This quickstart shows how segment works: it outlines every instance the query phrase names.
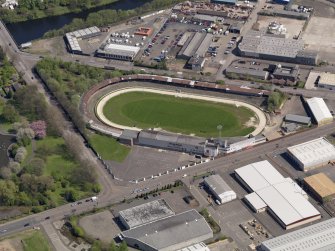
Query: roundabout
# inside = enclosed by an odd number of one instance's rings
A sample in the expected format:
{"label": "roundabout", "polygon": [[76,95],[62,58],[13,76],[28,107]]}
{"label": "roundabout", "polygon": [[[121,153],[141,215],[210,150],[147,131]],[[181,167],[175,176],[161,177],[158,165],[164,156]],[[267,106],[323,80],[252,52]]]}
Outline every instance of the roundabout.
{"label": "roundabout", "polygon": [[142,87],[130,87],[112,91],[101,97],[97,102],[95,108],[96,117],[105,125],[122,130],[127,129],[140,131],[144,129],[150,128],[188,135],[206,137],[218,137],[218,125],[223,125],[220,131],[221,137],[247,136],[251,134],[256,135],[262,131],[266,124],[266,118],[263,112],[258,108],[248,103],[229,99],[205,95],[176,91]]}

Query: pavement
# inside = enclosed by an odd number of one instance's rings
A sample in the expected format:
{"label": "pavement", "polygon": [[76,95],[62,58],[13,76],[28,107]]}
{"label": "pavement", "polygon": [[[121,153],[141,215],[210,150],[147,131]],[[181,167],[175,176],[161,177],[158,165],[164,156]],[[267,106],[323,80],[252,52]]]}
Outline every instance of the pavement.
{"label": "pavement", "polygon": [[212,96],[200,95],[189,93],[184,93],[186,92],[181,93],[173,91],[170,91],[159,89],[132,87],[134,88],[125,88],[114,91],[107,94],[103,97],[101,99],[98,103],[96,107],[96,114],[101,121],[105,124],[109,126],[121,129],[137,130],[138,131],[142,130],[141,128],[133,127],[126,126],[117,124],[109,120],[103,113],[103,109],[106,103],[112,98],[121,94],[132,92],[144,92],[157,93],[161,94],[174,96],[182,98],[186,98],[202,100],[233,105],[237,107],[242,106],[247,108],[253,111],[256,115],[259,121],[255,129],[251,134],[256,135],[260,134],[266,125],[266,117],[264,113],[260,109],[255,106],[239,101],[213,97]]}
{"label": "pavement", "polygon": [[[113,203],[119,202],[125,198],[130,198],[134,189],[142,189],[146,188],[151,189],[171,183],[177,179],[181,179],[185,174],[191,176],[201,172],[226,169],[232,171],[238,167],[249,163],[258,157],[265,158],[275,151],[283,151],[290,146],[333,133],[335,126],[335,122],[321,127],[315,128],[295,134],[273,141],[262,144],[250,149],[225,156],[206,163],[166,175],[162,178],[158,178],[146,181],[138,184],[122,183],[112,179],[100,162],[96,160],[96,156],[89,149],[84,146],[84,140],[81,138],[81,147],[83,147],[83,155],[88,156],[95,161],[95,168],[97,172],[99,181],[102,187],[102,191],[98,196],[98,203],[94,204],[90,202],[83,201],[81,205],[68,204],[39,213],[8,222],[0,225],[0,237],[4,237],[38,225],[42,224],[44,228],[54,240],[52,242],[56,250],[65,250],[58,241],[47,221],[54,221],[62,219],[73,214],[79,214],[90,211],[95,207],[104,207]],[[0,21],[0,44],[19,72],[23,73],[23,79],[29,84],[36,85],[43,94],[50,100],[48,93],[46,93],[42,82],[34,76],[33,69],[36,63],[40,60],[38,56],[20,52],[4,25]],[[330,99],[335,99],[335,95],[332,92],[326,91],[283,88],[283,91],[306,96],[318,96]],[[106,64],[83,56],[68,56],[61,59],[73,62],[79,58],[82,63],[98,67],[102,67]],[[73,133],[73,125],[63,117],[64,120],[67,124],[66,132],[70,134]],[[119,67],[116,63],[115,67],[128,70],[137,68],[130,65],[123,65]],[[165,74],[165,71],[153,71],[157,74]],[[282,167],[278,167],[283,172],[288,173]],[[57,104],[51,103],[58,108]],[[50,220],[45,219],[50,216]]]}

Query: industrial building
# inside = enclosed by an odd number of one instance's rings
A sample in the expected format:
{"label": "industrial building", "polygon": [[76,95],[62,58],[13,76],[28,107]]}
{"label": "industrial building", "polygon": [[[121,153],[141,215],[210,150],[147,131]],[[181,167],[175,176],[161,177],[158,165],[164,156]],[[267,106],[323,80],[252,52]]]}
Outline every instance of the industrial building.
{"label": "industrial building", "polygon": [[210,251],[210,249],[202,242],[200,243],[198,243],[191,246],[187,247],[177,250],[178,251]]}
{"label": "industrial building", "polygon": [[333,218],[316,224],[285,234],[265,241],[261,243],[260,248],[261,251],[325,251],[331,251],[335,250],[335,218]]}
{"label": "industrial building", "polygon": [[272,74],[273,78],[277,79],[281,79],[295,83],[299,75],[300,70],[298,66],[288,66],[279,64],[277,65],[276,65],[274,70]]}
{"label": "industrial building", "polygon": [[333,121],[333,117],[325,102],[322,98],[315,97],[306,100],[307,104],[312,115],[318,125],[322,125],[325,124],[330,123]]}
{"label": "industrial building", "polygon": [[101,32],[99,28],[95,26],[67,33],[65,35],[66,40],[68,49],[71,53],[79,54],[83,53],[78,41],[82,39],[86,39],[97,36],[101,34]]}
{"label": "industrial building", "polygon": [[325,202],[329,199],[335,197],[335,184],[326,174],[322,173],[319,173],[314,175],[304,178],[304,183],[306,184],[308,191],[310,191],[321,203]]}
{"label": "industrial building", "polygon": [[206,186],[213,195],[217,201],[221,203],[225,203],[233,200],[236,199],[236,194],[222,178],[218,175],[212,175],[210,176],[205,178],[204,181],[205,186]]}
{"label": "industrial building", "polygon": [[149,223],[123,232],[122,231],[121,235],[128,245],[135,248],[146,251],[164,251],[179,250],[204,241],[213,237],[213,233],[210,227],[206,221],[195,209]]}
{"label": "industrial building", "polygon": [[323,138],[319,138],[293,146],[286,148],[289,155],[294,161],[301,171],[306,171],[329,164],[329,162],[335,161],[335,148],[327,139]]}
{"label": "industrial building", "polygon": [[242,184],[245,188],[255,194],[246,198],[245,199],[256,212],[264,210],[264,205],[262,201],[267,205],[267,210],[284,229],[291,229],[316,220],[321,218],[320,212],[308,201],[307,194],[290,178],[284,178],[269,162],[265,160],[244,166],[235,170],[236,177]]}
{"label": "industrial building", "polygon": [[257,31],[251,30],[244,36],[241,42],[238,46],[238,50],[241,56],[248,57],[258,58],[267,60],[280,61],[294,63],[298,63],[312,65],[317,65],[317,54],[311,52],[305,53],[304,48],[304,43],[302,40],[298,40],[290,38],[279,37],[274,35],[269,35],[262,31]]}
{"label": "industrial building", "polygon": [[297,115],[291,114],[287,114],[284,119],[285,122],[293,123],[309,126],[311,125],[311,118],[306,116]]}
{"label": "industrial building", "polygon": [[325,88],[331,90],[335,90],[335,75],[334,73],[330,73],[324,72],[325,73],[320,73],[320,77],[318,83],[318,87],[323,88]]}
{"label": "industrial building", "polygon": [[212,146],[208,144],[206,139],[198,137],[181,135],[171,133],[155,131],[146,130],[142,130],[138,136],[138,144],[141,145],[154,147],[176,151],[178,151],[208,156],[217,156],[218,152],[218,148],[216,146]]}
{"label": "industrial building", "polygon": [[254,212],[258,213],[266,211],[267,205],[256,193],[250,193],[245,196],[244,199]]}
{"label": "industrial building", "polygon": [[201,71],[203,68],[206,61],[207,60],[203,57],[197,56],[199,55],[196,55],[192,56],[189,60],[186,65],[186,67],[193,70],[194,71]]}
{"label": "industrial building", "polygon": [[270,72],[265,71],[262,69],[256,69],[244,68],[238,67],[238,68],[230,66],[231,67],[226,68],[225,73],[226,76],[230,78],[235,78],[234,76],[238,77],[236,78],[251,80],[249,79],[254,79],[267,80],[269,73]]}
{"label": "industrial building", "polygon": [[[198,32],[190,35],[190,36],[186,35],[181,38],[183,42],[183,46],[179,53],[178,53],[177,57],[182,59],[189,60],[192,56],[196,55],[200,57],[204,57],[209,47],[212,42],[213,36],[212,34],[207,34]],[[186,42],[184,41],[187,40]]]}
{"label": "industrial building", "polygon": [[140,50],[140,48],[141,47],[118,44],[107,44],[102,48],[104,49],[98,49],[96,52],[96,56],[106,58],[119,60],[128,61],[133,61],[136,56]]}
{"label": "industrial building", "polygon": [[160,199],[136,206],[119,212],[119,218],[122,223],[127,229],[131,229],[137,227],[150,223],[154,221],[169,217],[174,215],[174,213],[168,205],[163,199]]}
{"label": "industrial building", "polygon": [[224,153],[230,153],[242,150],[246,148],[252,147],[258,144],[266,142],[266,137],[260,135],[258,136],[257,136],[246,139],[236,142],[230,144],[226,147],[223,150]]}

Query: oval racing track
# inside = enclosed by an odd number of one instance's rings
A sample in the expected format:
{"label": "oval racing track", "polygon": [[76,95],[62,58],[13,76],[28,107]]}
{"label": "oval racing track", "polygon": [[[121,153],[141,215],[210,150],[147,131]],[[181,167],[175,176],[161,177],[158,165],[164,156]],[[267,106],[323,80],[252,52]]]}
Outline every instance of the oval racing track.
{"label": "oval racing track", "polygon": [[233,105],[237,107],[242,106],[247,108],[254,112],[254,113],[258,119],[258,124],[255,129],[251,134],[255,136],[261,133],[266,125],[266,117],[264,113],[257,107],[244,102],[233,100],[221,98],[210,96],[202,95],[187,93],[186,92],[182,93],[170,91],[159,89],[140,87],[131,87],[117,90],[109,93],[100,98],[96,105],[95,110],[96,115],[99,120],[105,124],[112,127],[124,130],[125,129],[141,131],[143,128],[131,127],[117,124],[109,120],[103,113],[103,109],[106,103],[112,98],[121,94],[132,92],[147,92],[160,94],[173,96],[183,98],[202,100],[211,102],[222,103]]}

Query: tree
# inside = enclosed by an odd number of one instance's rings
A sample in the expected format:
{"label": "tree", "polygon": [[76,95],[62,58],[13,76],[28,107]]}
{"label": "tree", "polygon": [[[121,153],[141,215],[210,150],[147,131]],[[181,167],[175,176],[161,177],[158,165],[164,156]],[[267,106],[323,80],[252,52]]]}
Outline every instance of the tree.
{"label": "tree", "polygon": [[69,189],[64,192],[64,197],[66,201],[70,202],[74,202],[78,199],[76,191],[72,189]]}
{"label": "tree", "polygon": [[14,182],[10,180],[0,180],[0,204],[2,205],[6,205],[10,206],[15,204],[15,200],[16,194],[18,191],[18,189]]}
{"label": "tree", "polygon": [[33,158],[24,169],[27,172],[31,174],[33,174],[37,176],[41,176],[45,167],[45,161],[43,159],[39,158]]}
{"label": "tree", "polygon": [[19,115],[14,107],[15,106],[9,105],[11,104],[7,104],[3,107],[3,111],[2,115],[4,120],[8,122],[13,123],[17,121],[19,117]]}
{"label": "tree", "polygon": [[35,121],[30,124],[30,128],[34,131],[34,134],[37,139],[41,139],[45,137],[46,135],[46,127],[47,129],[45,121],[41,120],[37,120],[39,121]]}
{"label": "tree", "polygon": [[31,142],[31,141],[35,136],[35,135],[34,131],[30,128],[20,128],[17,133],[16,136],[17,141],[20,145],[25,146],[29,145]]}
{"label": "tree", "polygon": [[14,158],[16,162],[17,162],[21,163],[25,158],[27,154],[27,152],[25,148],[26,147],[19,147],[16,152],[16,154]]}
{"label": "tree", "polygon": [[1,178],[7,180],[11,178],[12,173],[10,168],[8,167],[3,167],[1,168],[0,169],[0,174]]}
{"label": "tree", "polygon": [[14,174],[18,174],[22,169],[20,163],[13,161],[11,161],[8,166]]}
{"label": "tree", "polygon": [[95,240],[92,245],[90,249],[90,251],[101,251],[102,249],[102,245],[100,241],[99,240]]}

